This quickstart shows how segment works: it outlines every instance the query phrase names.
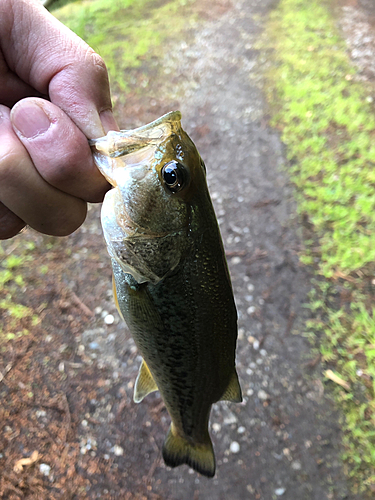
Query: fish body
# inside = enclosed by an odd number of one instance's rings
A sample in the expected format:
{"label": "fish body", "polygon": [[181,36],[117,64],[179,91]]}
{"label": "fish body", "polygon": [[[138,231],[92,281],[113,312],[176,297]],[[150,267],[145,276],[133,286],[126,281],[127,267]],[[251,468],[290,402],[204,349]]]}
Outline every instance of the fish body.
{"label": "fish body", "polygon": [[215,460],[208,428],[211,405],[220,400],[241,401],[242,397],[235,366],[235,353],[237,334],[237,316],[229,274],[219,229],[207,187],[205,166],[194,144],[180,125],[180,112],[171,112],[150,124],[132,131],[110,132],[106,137],[92,141],[94,157],[100,170],[114,187],[106,195],[102,209],[102,224],[112,263],[117,305],[130,330],[143,359],[135,386],[134,400],[139,403],[148,393],[159,390],[172,420],[171,426],[163,446],[163,457],[166,464],[173,467],[185,463],[210,478],[215,474]]}

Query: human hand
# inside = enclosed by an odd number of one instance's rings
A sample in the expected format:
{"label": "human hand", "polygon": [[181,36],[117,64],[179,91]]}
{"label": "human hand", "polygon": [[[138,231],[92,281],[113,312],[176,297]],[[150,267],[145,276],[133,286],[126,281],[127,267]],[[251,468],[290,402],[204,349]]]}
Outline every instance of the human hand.
{"label": "human hand", "polygon": [[109,186],[95,166],[87,139],[103,136],[110,130],[119,130],[112,113],[107,71],[101,58],[83,41],[58,21],[35,0],[0,0],[0,239],[10,238],[19,232],[26,224],[42,233],[61,236],[69,234],[79,227],[86,217],[87,202],[100,202]]}

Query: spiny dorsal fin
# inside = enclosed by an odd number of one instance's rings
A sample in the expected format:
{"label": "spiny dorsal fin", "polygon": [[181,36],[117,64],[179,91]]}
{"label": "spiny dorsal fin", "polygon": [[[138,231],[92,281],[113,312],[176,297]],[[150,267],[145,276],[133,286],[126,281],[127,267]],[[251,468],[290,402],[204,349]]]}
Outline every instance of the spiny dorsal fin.
{"label": "spiny dorsal fin", "polygon": [[240,385],[238,380],[238,376],[235,370],[234,370],[229,383],[226,389],[220,399],[220,400],[224,401],[228,401],[238,403],[242,402],[242,394]]}
{"label": "spiny dorsal fin", "polygon": [[175,467],[185,463],[201,474],[209,477],[213,477],[215,473],[215,458],[211,440],[208,434],[202,443],[193,442],[178,434],[173,423],[172,423],[164,442],[162,452],[164,461],[167,466]]}
{"label": "spiny dorsal fin", "polygon": [[149,393],[159,390],[147,365],[143,359],[141,364],[137,378],[135,383],[134,394],[133,398],[135,403],[140,403]]}

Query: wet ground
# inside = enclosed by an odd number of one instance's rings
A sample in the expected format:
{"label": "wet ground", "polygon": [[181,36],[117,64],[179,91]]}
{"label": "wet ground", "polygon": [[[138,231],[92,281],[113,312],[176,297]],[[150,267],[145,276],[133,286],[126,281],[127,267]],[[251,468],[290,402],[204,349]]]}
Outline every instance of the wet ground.
{"label": "wet ground", "polygon": [[[298,261],[302,230],[295,213],[293,194],[278,134],[268,126],[267,108],[262,97],[259,52],[253,47],[262,29],[262,21],[275,2],[266,0],[203,1],[200,7],[203,21],[176,42],[160,63],[164,69],[146,90],[147,96],[130,96],[125,110],[117,109],[122,126],[128,128],[143,124],[172,109],[181,109],[184,127],[194,140],[207,166],[209,183],[227,254],[239,315],[238,370],[245,401],[239,405],[221,403],[213,406],[211,428],[217,462],[217,474],[212,480],[203,478],[185,466],[172,470],[165,467],[159,452],[170,421],[158,393],[150,395],[139,406],[132,403],[132,391],[140,360],[131,337],[118,316],[111,297],[110,265],[101,233],[98,207],[91,207],[86,224],[70,238],[58,240],[26,232],[3,246],[9,254],[15,251],[19,239],[36,242],[35,264],[26,273],[25,302],[42,316],[42,322],[29,337],[14,344],[4,356],[0,371],[5,375],[0,384],[0,395],[6,402],[0,410],[0,498],[77,499],[100,499],[241,500],[246,498],[260,500],[356,500],[349,490],[340,458],[340,424],[322,379],[320,366],[303,335],[308,311],[304,306],[310,286],[310,277]],[[22,471],[13,470],[17,460],[31,455],[34,450],[39,452],[34,465],[25,465]],[[48,274],[39,270],[47,265]]]}

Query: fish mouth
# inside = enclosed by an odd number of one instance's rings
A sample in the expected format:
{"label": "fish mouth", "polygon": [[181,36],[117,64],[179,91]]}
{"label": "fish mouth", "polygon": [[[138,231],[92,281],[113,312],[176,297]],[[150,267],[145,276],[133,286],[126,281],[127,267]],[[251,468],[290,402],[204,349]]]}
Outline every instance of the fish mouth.
{"label": "fish mouth", "polygon": [[109,131],[106,136],[89,140],[89,145],[91,146],[95,162],[102,175],[114,186],[118,185],[116,178],[116,174],[119,167],[127,167],[140,165],[152,161],[155,157],[156,152],[160,145],[172,135],[181,131],[181,113],[178,111],[172,111],[146,125],[131,130]]}

